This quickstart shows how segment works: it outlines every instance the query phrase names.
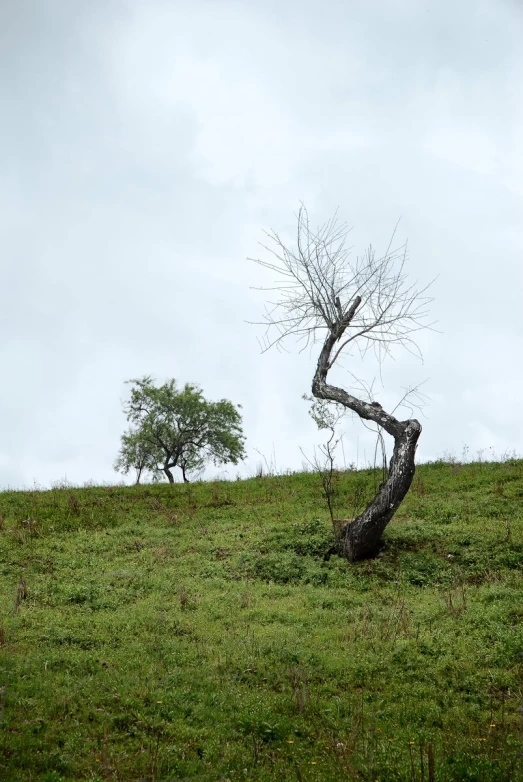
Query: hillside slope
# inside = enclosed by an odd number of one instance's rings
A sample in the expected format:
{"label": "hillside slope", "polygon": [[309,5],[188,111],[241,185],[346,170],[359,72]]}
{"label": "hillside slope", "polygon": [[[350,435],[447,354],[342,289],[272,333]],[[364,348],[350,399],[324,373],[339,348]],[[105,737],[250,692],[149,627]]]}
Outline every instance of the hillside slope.
{"label": "hillside slope", "polygon": [[[323,558],[333,540],[318,477],[308,474],[256,478],[235,482],[0,493],[0,659],[1,711],[0,779],[16,782],[74,780],[298,780],[475,780],[482,782],[523,779],[521,767],[523,728],[523,461],[514,460],[501,464],[435,464],[419,466],[410,494],[386,532],[385,547],[378,559],[351,565],[336,557]],[[373,475],[367,471],[341,474],[337,502],[341,515],[355,514],[372,491]]]}

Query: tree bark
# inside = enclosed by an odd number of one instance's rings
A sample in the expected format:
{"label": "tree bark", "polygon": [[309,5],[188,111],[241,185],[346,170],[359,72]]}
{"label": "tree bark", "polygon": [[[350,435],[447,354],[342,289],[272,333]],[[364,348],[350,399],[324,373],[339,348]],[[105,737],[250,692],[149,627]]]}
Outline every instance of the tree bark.
{"label": "tree bark", "polygon": [[171,471],[168,466],[163,466],[163,470],[167,477],[170,484],[174,484],[175,482],[174,477]]}
{"label": "tree bark", "polygon": [[359,516],[354,519],[346,519],[339,532],[338,544],[338,553],[352,561],[373,557],[378,553],[381,543],[383,531],[394,515],[409,489],[415,472],[414,461],[417,443],[421,430],[421,424],[415,419],[400,421],[375,404],[365,402],[353,396],[344,390],[327,383],[327,374],[332,365],[331,354],[335,345],[342,337],[362,299],[357,297],[345,316],[341,315],[331,327],[320,354],[312,385],[312,392],[315,397],[338,403],[354,411],[362,418],[375,422],[394,438],[394,447],[387,480],[382,484],[378,493]]}

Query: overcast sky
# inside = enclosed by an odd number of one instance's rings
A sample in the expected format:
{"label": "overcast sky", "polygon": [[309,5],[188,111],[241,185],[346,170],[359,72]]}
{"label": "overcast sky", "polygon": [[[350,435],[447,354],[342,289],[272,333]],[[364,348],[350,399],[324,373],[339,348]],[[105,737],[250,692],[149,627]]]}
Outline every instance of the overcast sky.
{"label": "overcast sky", "polygon": [[[317,352],[259,353],[259,330],[246,322],[261,317],[265,295],[250,288],[267,282],[267,276],[247,256],[267,257],[258,245],[272,228],[293,242],[300,199],[306,203],[312,224],[323,223],[336,210],[352,229],[349,242],[357,256],[370,244],[383,251],[399,218],[398,241],[409,241],[408,275],[425,283],[434,277],[432,314],[440,331],[421,335],[424,364],[399,351],[386,366],[374,395],[385,407],[394,406],[406,386],[427,380],[419,461],[434,459],[446,452],[523,453],[522,389],[523,190],[523,6],[517,1],[321,0],[183,0],[3,0],[0,4],[1,112],[0,223],[2,277],[0,420],[0,486],[46,486],[66,476],[71,483],[120,481],[112,467],[126,423],[122,408],[127,379],[146,375],[198,382],[209,399],[227,398],[242,404],[249,459],[228,475],[253,474],[262,454],[279,469],[298,468],[321,439],[300,396],[309,390]],[[346,462],[372,459],[374,441],[361,425],[347,420],[344,441]],[[356,360],[346,367],[372,381],[378,367]]]}

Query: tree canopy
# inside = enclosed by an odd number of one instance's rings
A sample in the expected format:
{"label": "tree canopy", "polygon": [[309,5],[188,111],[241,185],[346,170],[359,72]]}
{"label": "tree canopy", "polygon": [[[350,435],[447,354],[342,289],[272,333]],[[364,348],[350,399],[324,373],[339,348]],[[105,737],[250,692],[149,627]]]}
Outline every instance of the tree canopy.
{"label": "tree canopy", "polygon": [[131,386],[130,400],[123,405],[130,427],[121,437],[121,448],[114,468],[125,475],[134,468],[138,484],[144,473],[149,473],[154,480],[160,480],[163,472],[171,484],[175,482],[172,469],[178,467],[181,471],[184,482],[188,481],[188,473],[199,472],[209,460],[216,465],[228,463],[236,464],[245,457],[241,413],[241,406],[224,399],[216,402],[206,401],[199,385],[187,383],[180,389],[173,378],[161,386],[155,386],[152,376],[127,381]]}

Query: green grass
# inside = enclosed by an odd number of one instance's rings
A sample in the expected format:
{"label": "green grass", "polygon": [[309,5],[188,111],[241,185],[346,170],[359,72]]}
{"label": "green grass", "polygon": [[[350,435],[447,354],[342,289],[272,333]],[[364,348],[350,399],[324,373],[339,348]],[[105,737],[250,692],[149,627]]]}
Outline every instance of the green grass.
{"label": "green grass", "polygon": [[[233,482],[12,492],[1,493],[0,568],[0,778],[9,782],[79,780],[199,780],[273,780],[488,781],[523,780],[523,589],[523,460],[498,464],[434,464],[419,466],[410,494],[387,529],[382,554],[374,560],[351,565],[337,557],[323,559],[333,539],[318,478],[307,473]],[[341,515],[354,513],[373,489],[373,475],[367,470],[340,475],[337,502]]]}

